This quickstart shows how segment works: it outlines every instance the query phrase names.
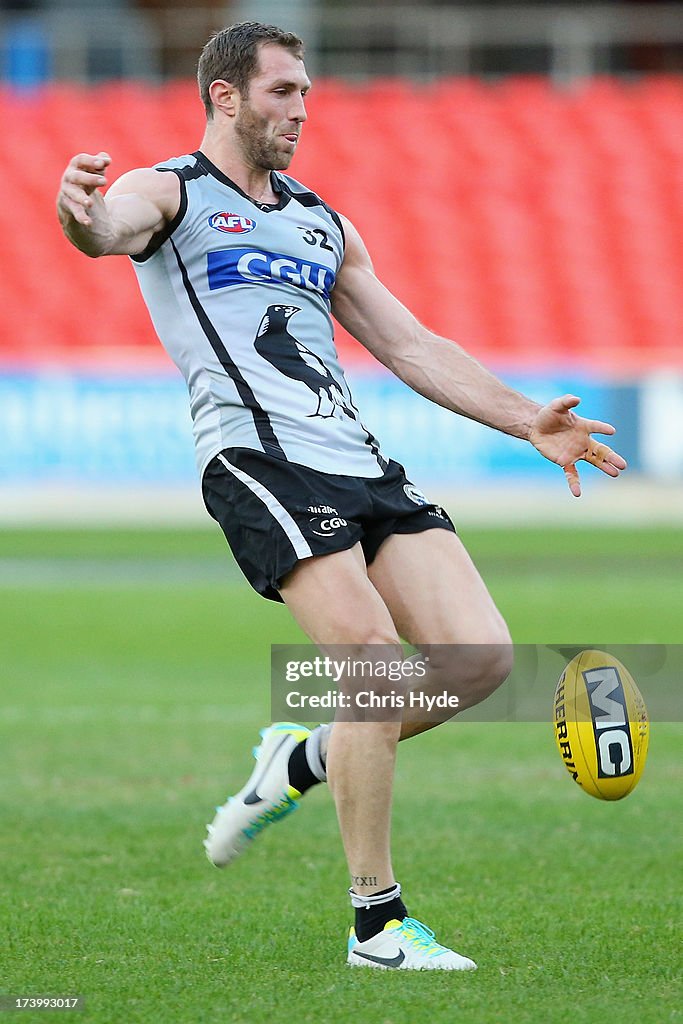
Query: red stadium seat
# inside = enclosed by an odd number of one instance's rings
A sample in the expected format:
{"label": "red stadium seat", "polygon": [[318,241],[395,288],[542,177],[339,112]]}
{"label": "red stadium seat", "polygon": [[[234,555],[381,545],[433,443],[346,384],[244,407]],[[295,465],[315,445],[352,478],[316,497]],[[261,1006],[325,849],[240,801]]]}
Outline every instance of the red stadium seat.
{"label": "red stadium seat", "polygon": [[[633,84],[599,78],[562,91],[540,78],[511,78],[494,85],[467,79],[442,80],[430,85],[385,79],[361,86],[332,81],[318,82],[309,99],[310,118],[291,173],[314,188],[359,226],[381,277],[425,323],[498,366],[546,367],[587,364],[619,376],[633,375],[651,366],[683,364],[683,81],[674,77],[652,77]],[[65,161],[76,151],[107,149],[112,155],[111,179],[132,166],[147,165],[200,145],[203,113],[194,82],[174,82],[158,88],[131,82],[86,88],[56,84],[28,97],[0,90],[0,115],[11,128],[0,139],[0,156],[7,183],[0,219],[7,257],[0,283],[0,360],[14,364],[44,362],[167,366],[125,259],[90,261],[66,244],[54,215],[54,195]],[[364,355],[340,330],[337,343],[354,359]]]}

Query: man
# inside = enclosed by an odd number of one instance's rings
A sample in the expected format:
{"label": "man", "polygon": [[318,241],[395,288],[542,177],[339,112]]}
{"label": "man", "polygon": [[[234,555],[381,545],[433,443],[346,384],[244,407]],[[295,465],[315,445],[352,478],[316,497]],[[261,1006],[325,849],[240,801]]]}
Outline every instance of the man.
{"label": "man", "polygon": [[[284,601],[313,643],[327,650],[335,645],[380,659],[403,659],[400,637],[433,656],[421,688],[436,693],[456,684],[461,708],[477,703],[499,686],[511,668],[511,644],[506,626],[443,510],[426,500],[363,425],[337,360],[330,313],[401,379],[436,404],[532,443],[542,455],[563,468],[573,495],[581,494],[576,462],[584,458],[615,478],[626,465],[621,456],[591,438],[593,432],[613,434],[613,426],[576,416],[577,397],[560,397],[543,407],[508,388],[454,343],[428,332],[379,282],[357,229],[309,190],[285,174],[299,142],[309,87],[300,39],[272,26],[244,22],[216,34],[203,49],[197,77],[208,120],[200,151],[122,175],[102,197],[108,154],[75,156],[65,171],[58,198],[59,217],[69,241],[89,256],[129,254],[158,334],[187,380],[204,498],[251,584],[267,598]],[[364,722],[342,721],[310,731],[286,722],[264,730],[255,771],[241,791],[218,810],[204,846],[212,863],[228,864],[265,826],[289,813],[309,786],[328,779],[333,794],[350,874],[356,928],[351,930],[347,963],[389,969],[473,969],[475,962],[437,943],[432,932],[408,915],[390,861],[390,809],[397,742],[433,726],[399,711]],[[443,651],[463,652],[453,661]]]}

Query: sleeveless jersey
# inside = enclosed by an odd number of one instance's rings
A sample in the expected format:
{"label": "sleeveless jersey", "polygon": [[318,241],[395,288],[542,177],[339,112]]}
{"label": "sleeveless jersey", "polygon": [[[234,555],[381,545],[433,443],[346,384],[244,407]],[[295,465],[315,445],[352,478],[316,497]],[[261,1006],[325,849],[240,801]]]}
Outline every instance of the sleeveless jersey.
{"label": "sleeveless jersey", "polygon": [[331,294],[344,252],[344,234],[339,216],[315,194],[291,178],[273,171],[271,181],[280,201],[270,206],[254,202],[199,151],[155,165],[157,170],[178,175],[182,197],[177,215],[133,260],[139,284],[159,338],[187,381],[199,473],[223,448],[244,447],[328,473],[366,477],[380,477],[387,463],[374,437],[362,425],[336,354],[330,310]]}

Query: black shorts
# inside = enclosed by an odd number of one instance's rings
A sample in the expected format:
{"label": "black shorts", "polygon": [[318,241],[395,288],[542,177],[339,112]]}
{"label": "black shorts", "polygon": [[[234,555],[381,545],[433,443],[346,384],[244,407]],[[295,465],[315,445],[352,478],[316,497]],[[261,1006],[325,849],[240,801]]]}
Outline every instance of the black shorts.
{"label": "black shorts", "polygon": [[452,521],[441,507],[430,502],[406,477],[402,466],[391,460],[382,476],[375,478],[361,478],[324,473],[249,449],[230,447],[212,459],[204,473],[202,483],[203,496],[208,511],[221,526],[238,565],[254,589],[270,600],[281,601],[279,588],[284,577],[301,559],[348,549],[360,541],[367,563],[371,564],[384,540],[392,534],[418,533],[435,527],[455,532]]}

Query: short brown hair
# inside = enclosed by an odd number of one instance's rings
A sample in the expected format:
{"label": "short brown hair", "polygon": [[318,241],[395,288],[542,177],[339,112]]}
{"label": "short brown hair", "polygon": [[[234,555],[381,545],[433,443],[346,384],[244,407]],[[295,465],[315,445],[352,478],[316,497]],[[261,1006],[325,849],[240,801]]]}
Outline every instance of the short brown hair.
{"label": "short brown hair", "polygon": [[247,95],[250,81],[258,69],[258,59],[259,45],[265,43],[277,44],[289,50],[299,59],[303,59],[304,45],[300,38],[275,26],[254,22],[242,22],[216,32],[205,45],[199,58],[197,75],[200,94],[208,119],[213,119],[213,107],[209,93],[211,82],[221,79],[233,84],[243,97]]}

